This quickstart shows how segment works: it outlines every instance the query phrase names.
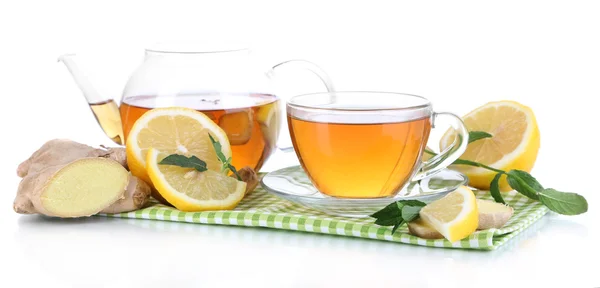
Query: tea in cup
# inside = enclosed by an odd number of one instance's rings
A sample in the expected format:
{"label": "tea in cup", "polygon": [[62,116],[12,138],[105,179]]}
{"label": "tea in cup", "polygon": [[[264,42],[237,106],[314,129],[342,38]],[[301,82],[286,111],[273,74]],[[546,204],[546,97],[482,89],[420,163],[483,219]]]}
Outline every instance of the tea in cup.
{"label": "tea in cup", "polygon": [[[377,198],[394,196],[410,181],[420,180],[433,175],[445,168],[461,156],[465,150],[468,142],[468,132],[460,117],[450,113],[434,113],[430,102],[423,97],[407,94],[380,92],[330,92],[301,95],[293,97],[287,104],[287,112],[288,126],[295,151],[303,168],[315,187],[322,193],[333,197],[352,198]],[[452,118],[452,124],[459,136],[449,148],[425,162],[421,161],[434,121],[443,116]]]}

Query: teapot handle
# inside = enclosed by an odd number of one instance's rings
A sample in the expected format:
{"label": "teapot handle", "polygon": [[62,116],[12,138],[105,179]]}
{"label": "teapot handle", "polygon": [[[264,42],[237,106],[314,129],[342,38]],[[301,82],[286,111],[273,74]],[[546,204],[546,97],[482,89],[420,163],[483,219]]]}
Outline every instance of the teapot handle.
{"label": "teapot handle", "polygon": [[[321,68],[317,65],[311,62],[304,60],[290,60],[278,64],[274,66],[267,72],[267,76],[272,79],[276,72],[276,71],[287,68],[298,70],[307,70],[311,72],[317,76],[321,81],[324,85],[328,92],[333,92],[334,88],[333,84],[330,78],[326,72]],[[286,144],[281,143],[281,136],[277,144],[278,149],[284,152],[289,152],[293,151],[293,147],[289,144],[285,145]],[[281,115],[281,123],[283,124],[280,129],[282,130],[286,129],[287,125],[287,119],[284,105],[283,114],[285,115]],[[282,133],[280,130],[280,134]]]}

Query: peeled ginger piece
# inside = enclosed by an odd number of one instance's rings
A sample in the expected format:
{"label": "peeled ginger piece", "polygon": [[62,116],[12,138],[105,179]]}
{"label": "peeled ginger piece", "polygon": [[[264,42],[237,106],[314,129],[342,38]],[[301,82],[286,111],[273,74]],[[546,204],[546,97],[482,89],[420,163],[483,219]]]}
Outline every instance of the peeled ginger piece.
{"label": "peeled ginger piece", "polygon": [[422,220],[423,219],[418,218],[418,219],[408,223],[409,233],[424,239],[439,239],[444,238],[442,234],[441,234],[437,231],[431,226]]}
{"label": "peeled ginger piece", "polygon": [[[128,185],[123,194],[117,201],[99,212],[104,213],[119,213],[132,211],[142,208],[148,202],[151,192],[150,185],[130,174],[122,174],[127,168],[125,148],[94,148],[90,146],[65,139],[54,139],[45,143],[28,158],[17,167],[17,175],[22,178],[13,206],[16,212],[22,214],[42,214],[53,216],[51,212],[44,208],[53,204],[42,202],[39,194],[50,185],[56,188],[57,183],[61,183],[59,175],[75,175],[74,171],[79,173],[77,184],[73,186],[64,185],[59,187],[68,193],[67,199],[87,197],[88,187],[99,193],[96,197],[109,197],[112,194],[92,187],[100,181],[114,181],[109,176],[117,174],[122,177],[114,178],[118,183],[99,183],[108,188],[112,184],[118,187],[122,186],[123,176],[127,176]],[[106,161],[87,161],[70,166],[70,164],[85,158],[89,159],[98,158],[114,162],[108,165]],[[80,212],[66,216],[67,217],[89,216]],[[85,193],[79,194],[79,188],[83,189]],[[114,163],[119,164],[123,169],[116,167]],[[58,174],[66,171],[72,171],[66,174]],[[104,168],[109,169],[108,174],[105,173]],[[58,209],[64,212],[65,206]],[[54,198],[54,202],[59,203],[56,198]],[[101,201],[96,204],[103,205]],[[69,178],[71,182],[74,178]]]}
{"label": "peeled ginger piece", "polygon": [[488,200],[482,200],[478,199],[477,203],[479,210],[479,221],[478,230],[484,230],[492,228],[502,228],[508,221],[510,219],[514,212],[513,208],[509,206],[503,204]]}
{"label": "peeled ginger piece", "polygon": [[15,211],[28,214],[38,213],[50,216],[66,218],[89,216],[96,214],[123,198],[129,183],[130,175],[128,171],[117,162],[109,159],[95,157],[97,158],[83,158],[64,165],[52,166],[42,170],[38,173],[25,176],[21,182],[14,205]]}
{"label": "peeled ginger piece", "polygon": [[231,145],[242,145],[247,143],[251,139],[254,124],[252,114],[252,109],[247,110],[228,114],[225,114],[220,117],[218,124],[223,130],[226,134],[229,141]]}

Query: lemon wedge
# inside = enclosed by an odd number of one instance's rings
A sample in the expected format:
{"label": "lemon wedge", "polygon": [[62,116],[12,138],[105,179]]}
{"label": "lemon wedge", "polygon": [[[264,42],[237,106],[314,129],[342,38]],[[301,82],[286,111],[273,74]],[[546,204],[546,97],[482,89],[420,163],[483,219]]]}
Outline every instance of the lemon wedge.
{"label": "lemon wedge", "polygon": [[260,126],[261,131],[265,138],[268,145],[275,146],[279,134],[281,122],[280,116],[279,101],[275,101],[273,102],[262,106],[261,105],[256,114],[256,118]]}
{"label": "lemon wedge", "polygon": [[476,199],[474,193],[468,187],[462,186],[442,198],[430,203],[421,209],[419,215],[423,222],[436,230],[448,240],[454,242],[462,239],[470,235],[475,232],[478,226],[478,209]]}
{"label": "lemon wedge", "polygon": [[231,148],[225,132],[206,115],[193,109],[175,107],[152,109],[140,117],[133,126],[129,133],[126,145],[127,162],[131,173],[150,184],[153,184],[147,173],[146,157],[149,150],[154,148],[168,155],[177,154],[188,156],[195,156],[206,162],[209,170],[220,171],[222,166],[217,157],[209,137],[209,133],[221,144],[223,153],[227,158],[231,156]]}
{"label": "lemon wedge", "polygon": [[155,188],[159,192],[162,197],[178,209],[186,212],[213,210],[226,210],[235,208],[242,199],[245,193],[246,183],[235,179],[217,171],[209,170],[201,172],[191,168],[185,168],[172,165],[162,165],[157,163],[169,155],[151,147],[147,153],[146,161],[148,174]]}
{"label": "lemon wedge", "polygon": [[[540,132],[533,111],[528,107],[513,101],[500,101],[486,104],[465,115],[462,119],[469,131],[482,131],[490,133],[492,137],[479,140],[468,144],[467,151],[459,158],[478,162],[499,169],[507,171],[517,169],[530,172],[535,163],[540,145]],[[454,165],[450,167],[463,173],[469,178],[469,185],[479,189],[488,190],[496,173],[487,169],[462,165]],[[440,141],[440,149],[443,150],[451,144],[455,136],[454,130],[449,130]],[[511,190],[504,175],[500,182],[500,189],[504,191]]]}

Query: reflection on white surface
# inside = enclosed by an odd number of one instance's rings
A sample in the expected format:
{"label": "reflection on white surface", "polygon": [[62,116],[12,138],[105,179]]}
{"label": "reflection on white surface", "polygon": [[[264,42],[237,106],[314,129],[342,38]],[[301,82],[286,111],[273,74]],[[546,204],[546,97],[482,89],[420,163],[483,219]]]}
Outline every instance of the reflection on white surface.
{"label": "reflection on white surface", "polygon": [[[258,277],[267,271],[274,278],[273,287],[301,287],[318,283],[376,283],[386,285],[385,277],[373,279],[373,275],[420,274],[425,270],[438,276],[425,279],[432,286],[441,285],[451,279],[458,281],[469,278],[473,281],[487,281],[495,274],[533,275],[537,273],[569,273],[580,276],[581,283],[591,283],[591,268],[570,264],[580,254],[593,255],[599,251],[592,243],[587,226],[560,217],[546,216],[496,251],[470,251],[451,249],[438,249],[373,240],[260,228],[193,224],[147,220],[94,217],[88,219],[60,220],[36,216],[15,217],[14,246],[11,253],[45,275],[44,282],[52,283],[52,277],[75,287],[85,286],[91,281],[98,287],[114,284],[115,280],[121,281],[116,287],[158,286],[176,283],[208,283],[230,277],[232,265],[243,268],[235,271],[240,278],[229,279],[233,285],[238,284],[262,283]],[[330,279],[331,273],[344,273],[361,270],[351,279]],[[540,285],[544,280],[532,277],[520,282]],[[128,272],[139,275],[134,283]],[[569,242],[568,249],[555,249]],[[108,278],[99,270],[112,275]],[[547,283],[555,284],[560,283],[553,280]],[[128,271],[124,275],[118,271]]]}

